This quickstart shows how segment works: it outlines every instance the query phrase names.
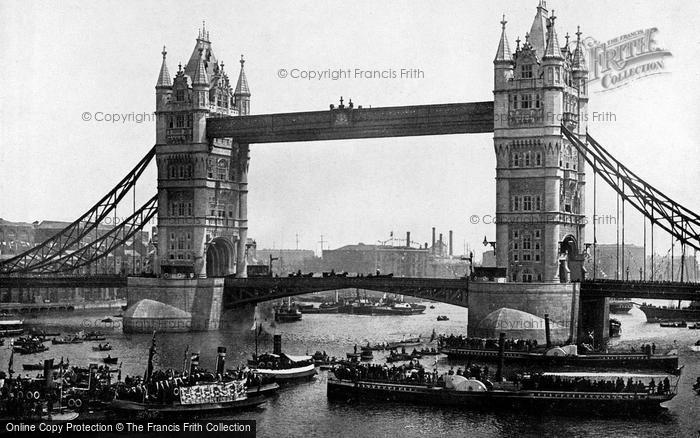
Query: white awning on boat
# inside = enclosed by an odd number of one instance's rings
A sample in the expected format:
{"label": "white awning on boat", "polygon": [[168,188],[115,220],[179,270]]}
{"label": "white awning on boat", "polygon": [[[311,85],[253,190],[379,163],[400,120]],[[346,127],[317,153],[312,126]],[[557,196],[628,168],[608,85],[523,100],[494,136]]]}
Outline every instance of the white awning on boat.
{"label": "white awning on boat", "polygon": [[621,378],[626,379],[630,378],[635,379],[649,379],[653,378],[676,377],[669,374],[662,373],[656,374],[646,374],[626,373],[622,372],[618,373],[612,372],[602,372],[598,373],[594,372],[546,372],[541,375],[550,376],[554,376],[572,378],[603,378],[612,379]]}
{"label": "white awning on boat", "polygon": [[285,356],[293,362],[299,362],[303,361],[312,360],[312,358],[313,357],[304,355],[305,356],[297,356],[289,355],[285,354]]}

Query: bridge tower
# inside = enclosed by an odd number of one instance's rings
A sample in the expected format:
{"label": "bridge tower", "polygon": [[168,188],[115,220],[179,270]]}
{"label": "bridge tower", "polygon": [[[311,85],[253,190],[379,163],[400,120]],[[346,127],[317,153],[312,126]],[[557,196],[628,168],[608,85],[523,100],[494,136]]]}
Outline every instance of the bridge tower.
{"label": "bridge tower", "polygon": [[203,24],[188,62],[184,67],[180,64],[172,81],[167,67],[165,47],[162,53],[163,62],[156,86],[156,154],[158,169],[158,267],[163,274],[183,274],[187,277],[219,277],[235,273],[245,276],[245,260],[247,233],[247,199],[248,145],[237,144],[228,138],[208,139],[206,132],[206,118],[249,114],[250,92],[241,59],[241,68],[236,91],[232,89],[223,62],[219,62],[214,54],[208,32]]}
{"label": "bridge tower", "polygon": [[496,155],[497,206],[496,255],[498,267],[507,267],[509,280],[520,282],[566,282],[580,280],[584,274],[583,268],[585,229],[585,160],[563,136],[560,128],[563,123],[585,141],[588,101],[586,79],[587,74],[580,35],[571,44],[567,33],[565,44],[561,44],[556,30],[554,10],[550,16],[544,0],[540,0],[533,23],[522,44],[519,37],[516,41],[515,51],[511,51],[507,37],[505,16],[501,22],[502,31],[494,63],[494,147]]}

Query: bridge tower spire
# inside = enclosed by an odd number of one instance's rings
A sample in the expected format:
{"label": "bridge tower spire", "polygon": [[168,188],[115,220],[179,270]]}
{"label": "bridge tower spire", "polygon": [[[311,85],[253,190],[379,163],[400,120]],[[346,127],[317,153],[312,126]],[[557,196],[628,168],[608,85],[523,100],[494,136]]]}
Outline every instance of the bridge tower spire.
{"label": "bridge tower spire", "polygon": [[240,62],[241,67],[237,84],[234,93],[234,99],[235,105],[240,115],[248,115],[250,110],[250,99],[251,95],[247,79],[244,68],[245,60],[243,55],[241,55]]}
{"label": "bridge tower spire", "polygon": [[203,24],[197,36],[194,49],[186,65],[179,68],[172,82],[165,61],[166,50],[163,50],[163,63],[156,88],[157,102],[156,106],[157,120],[156,151],[158,167],[158,257],[157,268],[164,274],[189,277],[219,277],[235,273],[244,276],[245,272],[236,272],[237,267],[245,269],[245,265],[240,263],[245,257],[247,210],[246,206],[248,157],[247,145],[239,145],[229,138],[210,139],[206,133],[207,118],[240,114],[233,101],[233,91],[221,63],[217,59],[213,51],[209,32]]}
{"label": "bridge tower spire", "polygon": [[[580,279],[583,275],[585,171],[583,158],[561,133],[561,124],[580,134],[585,134],[587,99],[583,69],[577,69],[570,50],[562,53],[556,32],[554,10],[549,18],[545,1],[540,0],[535,19],[523,45],[518,45],[511,61],[500,57],[502,41],[494,65],[495,78],[494,99],[494,147],[497,159],[497,199],[496,254],[498,266],[507,268],[509,280],[520,282],[566,282]],[[584,55],[581,48],[579,59]]]}

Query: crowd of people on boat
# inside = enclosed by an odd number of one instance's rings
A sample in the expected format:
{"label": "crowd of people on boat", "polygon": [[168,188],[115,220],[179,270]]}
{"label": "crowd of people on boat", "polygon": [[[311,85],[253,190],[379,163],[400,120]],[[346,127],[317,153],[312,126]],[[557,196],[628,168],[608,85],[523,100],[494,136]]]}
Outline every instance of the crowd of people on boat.
{"label": "crowd of people on boat", "polygon": [[367,380],[397,383],[435,385],[438,379],[437,372],[428,370],[417,361],[411,361],[398,366],[394,365],[390,366],[370,363],[361,363],[350,365],[343,364],[335,367],[333,372],[338,379],[355,381],[360,380]]}
{"label": "crowd of people on boat", "polygon": [[[471,349],[494,350],[499,348],[499,339],[473,338],[460,335],[456,336],[451,333],[449,336],[441,335],[438,338],[438,345],[442,348],[456,348]],[[537,340],[531,339],[505,339],[504,349],[507,351],[517,351],[530,352],[538,346]]]}
{"label": "crowd of people on boat", "polygon": [[631,347],[631,351],[632,353],[636,353],[638,351],[643,354],[645,354],[649,356],[656,354],[656,345],[657,344],[654,343],[650,344],[642,344],[639,346],[639,350],[637,350],[633,344]]}
{"label": "crowd of people on boat", "polygon": [[670,393],[670,381],[667,376],[661,381],[657,382],[652,378],[647,386],[640,379],[635,380],[630,377],[625,381],[621,376],[614,380],[600,380],[592,378],[582,377],[566,377],[554,375],[545,375],[537,373],[518,380],[522,389],[537,390],[569,391],[582,392],[605,392],[628,393],[643,393],[664,395]]}
{"label": "crowd of people on boat", "polygon": [[246,367],[227,370],[223,375],[213,373],[205,369],[196,367],[192,373],[170,369],[154,371],[146,384],[141,376],[128,376],[121,382],[116,385],[116,391],[118,398],[137,402],[148,401],[168,402],[179,399],[179,387],[208,383],[238,381],[244,380],[246,387],[255,388],[267,383],[263,377]]}

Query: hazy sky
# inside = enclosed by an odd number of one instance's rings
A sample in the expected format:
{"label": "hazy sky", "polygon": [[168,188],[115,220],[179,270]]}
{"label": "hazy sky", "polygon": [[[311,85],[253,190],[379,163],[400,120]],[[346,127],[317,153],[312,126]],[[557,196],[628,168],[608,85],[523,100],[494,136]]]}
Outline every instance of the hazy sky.
{"label": "hazy sky", "polygon": [[[259,2],[40,2],[0,1],[0,53],[4,62],[0,101],[0,217],[14,221],[71,220],[79,216],[113,186],[154,145],[155,123],[84,122],[81,113],[152,113],[163,44],[167,45],[169,70],[174,76],[178,61],[187,62],[204,19],[217,57],[224,62],[232,80],[237,79],[240,54],[245,54],[253,114],[323,110],[343,96],[358,105],[387,106],[492,100],[493,60],[498,43],[501,15],[505,12],[511,48],[530,28],[538,1],[498,2],[377,2],[371,1]],[[321,234],[331,247],[358,242],[372,243],[411,230],[414,241],[429,242],[432,225],[445,234],[453,228],[458,251],[465,241],[480,251],[484,235],[495,238],[494,224],[470,224],[469,216],[495,213],[495,161],[492,134],[325,142],[253,145],[251,155],[249,208],[250,234],[261,247],[293,248],[298,232],[300,247],[318,249]],[[590,111],[610,111],[616,115],[616,122],[590,122],[589,132],[640,176],[695,211],[700,204],[697,125],[700,118],[700,36],[695,30],[700,19],[700,2],[548,1],[549,8],[556,11],[560,42],[580,24],[584,35],[603,41],[641,29],[658,27],[657,44],[674,55],[666,60],[666,74],[643,79],[617,90],[591,94]],[[309,70],[344,69],[377,70],[415,68],[424,71],[423,78],[318,80],[278,78],[279,68]],[[137,203],[142,203],[156,191],[155,162],[137,189]],[[613,191],[600,185],[598,214],[615,213]],[[640,215],[628,221],[628,241],[642,242]],[[615,226],[599,226],[598,242],[615,242]],[[592,215],[592,175],[589,171],[587,205]]]}

